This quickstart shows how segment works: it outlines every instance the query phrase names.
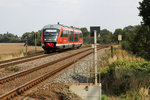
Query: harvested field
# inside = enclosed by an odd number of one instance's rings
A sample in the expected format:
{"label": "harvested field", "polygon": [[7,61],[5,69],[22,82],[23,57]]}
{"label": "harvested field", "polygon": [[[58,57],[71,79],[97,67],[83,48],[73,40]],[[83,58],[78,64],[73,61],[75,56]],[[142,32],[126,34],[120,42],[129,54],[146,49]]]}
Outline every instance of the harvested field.
{"label": "harvested field", "polygon": [[[0,60],[12,59],[13,58],[20,57],[24,56],[24,55],[26,51],[26,47],[25,49],[24,43],[0,43]],[[35,47],[33,46],[28,46],[28,53],[30,54],[35,52]],[[39,51],[43,51],[42,47],[41,46],[37,46],[37,53]]]}

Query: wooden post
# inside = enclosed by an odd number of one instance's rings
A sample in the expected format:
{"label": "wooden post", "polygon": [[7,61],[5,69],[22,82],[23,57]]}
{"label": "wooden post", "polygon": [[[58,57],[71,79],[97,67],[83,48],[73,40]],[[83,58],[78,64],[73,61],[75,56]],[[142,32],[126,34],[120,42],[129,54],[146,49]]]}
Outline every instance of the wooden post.
{"label": "wooden post", "polygon": [[114,55],[113,46],[111,46],[111,57],[113,58]]}
{"label": "wooden post", "polygon": [[37,39],[37,34],[35,32],[35,52],[37,52],[37,44],[36,37]]}
{"label": "wooden post", "polygon": [[27,55],[27,40],[25,44],[26,44],[26,57]]}

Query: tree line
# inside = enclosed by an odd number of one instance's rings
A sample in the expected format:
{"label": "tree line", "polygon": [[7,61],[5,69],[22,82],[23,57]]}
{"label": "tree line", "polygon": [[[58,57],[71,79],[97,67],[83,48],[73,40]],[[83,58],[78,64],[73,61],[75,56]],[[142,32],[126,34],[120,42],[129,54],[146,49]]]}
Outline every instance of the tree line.
{"label": "tree line", "polygon": [[27,41],[28,45],[35,45],[35,39],[36,37],[37,45],[40,46],[41,44],[41,31],[40,30],[36,32],[32,31],[33,32],[26,32],[21,36],[20,37],[16,35],[15,35],[12,33],[6,32],[8,33],[0,34],[0,43],[25,43],[23,42]]}
{"label": "tree line", "polygon": [[[122,28],[124,29],[119,28],[114,31],[114,33],[106,29],[104,29],[100,30],[100,37],[97,37],[97,43],[102,44],[118,44],[118,35],[122,35],[122,39],[121,44],[122,49],[124,49],[130,52],[130,53],[137,54],[135,55],[140,56],[149,60],[150,58],[150,27],[148,26],[142,25],[130,26],[132,25]],[[20,42],[21,43],[25,43],[26,40],[29,46],[30,45],[35,45],[35,37],[38,46],[41,46],[41,30],[40,30],[36,32],[33,31],[24,33],[21,37],[20,37],[11,33],[7,33],[3,34],[0,35],[0,42],[3,43],[16,43]],[[81,30],[83,34],[83,43],[86,44],[93,44],[94,42],[94,38],[90,36],[90,33],[87,28],[83,27],[85,28],[81,28]]]}
{"label": "tree line", "polygon": [[[3,43],[10,43],[23,42],[27,41],[28,43],[28,45],[34,45],[35,39],[36,37],[37,45],[41,46],[39,45],[41,45],[41,32],[40,30],[36,32],[32,31],[33,32],[27,32],[25,33],[20,37],[11,33],[7,33],[9,32],[0,35],[0,42]],[[110,31],[106,29],[101,30],[100,33],[100,37],[97,37],[97,42],[101,44],[114,44],[118,43],[118,36],[119,34],[123,35],[123,40],[126,40],[128,36],[129,33],[127,33],[135,28],[132,26],[128,26],[123,29],[116,29],[114,33],[113,33]],[[83,34],[83,38],[84,44],[92,44],[94,40],[93,37],[90,36],[90,33],[87,28],[83,27],[85,28],[80,28]]]}
{"label": "tree line", "polygon": [[0,43],[14,43],[21,42],[21,38],[16,35],[15,35],[11,33],[7,33],[9,32],[2,34],[0,34]]}
{"label": "tree line", "polygon": [[[104,44],[118,44],[118,35],[122,35],[122,41],[127,41],[130,36],[131,34],[132,36],[132,32],[133,34],[136,26],[132,26],[130,25],[128,26],[127,26],[124,28],[123,29],[119,28],[114,31],[114,33],[113,33],[110,31],[106,29],[104,29],[100,30],[100,34],[98,38],[97,36],[97,43]],[[81,28],[81,30],[83,34],[83,39],[84,43],[90,44],[93,43],[93,39],[94,41],[93,37],[90,37],[90,32],[86,29],[88,28]]]}

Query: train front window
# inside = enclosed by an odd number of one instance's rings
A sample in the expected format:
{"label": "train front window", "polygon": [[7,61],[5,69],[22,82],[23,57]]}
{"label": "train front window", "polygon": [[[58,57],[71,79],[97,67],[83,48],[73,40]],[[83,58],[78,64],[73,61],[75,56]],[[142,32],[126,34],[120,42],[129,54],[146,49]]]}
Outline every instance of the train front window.
{"label": "train front window", "polygon": [[59,34],[59,30],[55,29],[47,29],[46,31],[45,29],[44,35],[58,35]]}

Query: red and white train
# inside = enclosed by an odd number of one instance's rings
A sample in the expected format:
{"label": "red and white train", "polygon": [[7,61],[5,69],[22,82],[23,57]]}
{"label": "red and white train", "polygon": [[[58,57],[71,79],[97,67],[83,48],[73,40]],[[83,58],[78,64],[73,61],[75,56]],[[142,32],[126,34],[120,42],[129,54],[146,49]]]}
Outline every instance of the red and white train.
{"label": "red and white train", "polygon": [[80,29],[74,28],[69,27],[58,24],[49,24],[51,25],[47,25],[43,27],[42,32],[42,47],[46,53],[47,52],[53,51],[57,49],[73,48],[78,48],[82,46],[83,42],[83,35]]}

